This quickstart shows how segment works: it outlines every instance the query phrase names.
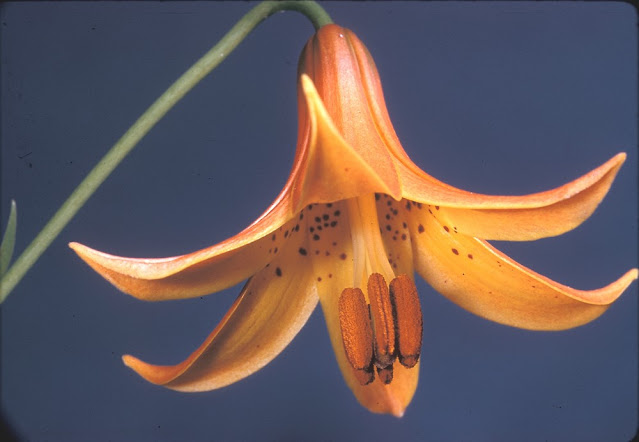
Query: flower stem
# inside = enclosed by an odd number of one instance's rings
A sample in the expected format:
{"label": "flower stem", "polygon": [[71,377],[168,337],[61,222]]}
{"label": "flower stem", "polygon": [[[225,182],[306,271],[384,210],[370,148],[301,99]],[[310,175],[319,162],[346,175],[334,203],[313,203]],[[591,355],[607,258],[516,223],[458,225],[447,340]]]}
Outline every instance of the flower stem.
{"label": "flower stem", "polygon": [[132,149],[177,102],[230,54],[249,33],[259,24],[274,13],[285,10],[297,11],[305,15],[317,30],[324,25],[332,22],[330,16],[315,1],[264,1],[253,8],[236,23],[225,36],[177,80],[157,99],[127,131],[88,174],[4,275],[0,281],[0,303],[4,301],[11,291],[83,205]]}

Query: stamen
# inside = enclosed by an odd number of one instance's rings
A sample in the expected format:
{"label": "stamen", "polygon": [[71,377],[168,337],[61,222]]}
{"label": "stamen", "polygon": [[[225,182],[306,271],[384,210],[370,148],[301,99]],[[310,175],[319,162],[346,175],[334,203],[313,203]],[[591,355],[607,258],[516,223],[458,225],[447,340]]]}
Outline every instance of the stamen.
{"label": "stamen", "polygon": [[343,290],[339,299],[339,318],[343,344],[347,359],[351,366],[353,367],[355,376],[361,385],[366,385],[370,383],[374,380],[373,362],[373,334],[370,317],[369,309],[362,290],[358,288],[347,288]]}
{"label": "stamen", "polygon": [[373,325],[375,364],[377,367],[382,369],[392,365],[395,359],[395,330],[393,314],[393,309],[388,286],[383,276],[378,273],[374,273],[369,276],[367,287],[371,310]]}
{"label": "stamen", "polygon": [[400,363],[408,368],[414,367],[418,362],[421,350],[423,331],[423,318],[417,290],[413,280],[403,273],[391,281],[390,286],[390,296],[394,306],[398,356]]}

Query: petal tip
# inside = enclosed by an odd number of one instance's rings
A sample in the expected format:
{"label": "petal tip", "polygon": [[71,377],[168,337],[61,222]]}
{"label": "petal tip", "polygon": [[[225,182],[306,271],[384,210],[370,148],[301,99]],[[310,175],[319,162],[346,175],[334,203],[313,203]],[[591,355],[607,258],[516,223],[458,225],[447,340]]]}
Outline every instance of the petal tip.
{"label": "petal tip", "polygon": [[621,153],[616,154],[613,158],[620,163],[622,163],[626,160],[627,156],[628,155],[624,152],[619,152]]}
{"label": "petal tip", "polygon": [[136,372],[140,376],[149,382],[158,385],[166,384],[166,379],[162,376],[161,369],[162,367],[151,365],[131,355],[126,354],[122,356],[122,361],[124,365]]}
{"label": "petal tip", "polygon": [[130,355],[126,354],[121,357],[123,364],[130,368],[133,368],[133,364],[134,366],[136,362],[140,362],[138,359]]}
{"label": "petal tip", "polygon": [[403,417],[405,412],[405,408],[399,408],[394,410],[390,413],[395,417],[398,418],[398,419]]}
{"label": "petal tip", "polygon": [[82,244],[75,242],[69,242],[68,245],[69,248],[73,250],[77,253],[79,253],[79,251],[87,247],[82,245]]}

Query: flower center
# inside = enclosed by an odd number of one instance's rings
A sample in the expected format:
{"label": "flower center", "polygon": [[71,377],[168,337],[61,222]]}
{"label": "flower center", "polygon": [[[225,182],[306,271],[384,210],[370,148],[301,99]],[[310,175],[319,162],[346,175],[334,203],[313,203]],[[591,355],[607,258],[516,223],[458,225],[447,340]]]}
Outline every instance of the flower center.
{"label": "flower center", "polygon": [[[409,276],[403,274],[396,277],[388,261],[380,233],[375,202],[372,194],[348,200],[349,216],[353,244],[354,276],[354,288],[345,288],[339,299],[339,318],[345,353],[357,379],[361,385],[366,385],[374,381],[374,366],[381,381],[388,385],[393,379],[393,365],[397,358],[406,368],[413,368],[417,363],[421,349],[423,321],[419,300],[415,284]],[[365,292],[360,288],[365,286]],[[389,286],[387,280],[391,281]]]}

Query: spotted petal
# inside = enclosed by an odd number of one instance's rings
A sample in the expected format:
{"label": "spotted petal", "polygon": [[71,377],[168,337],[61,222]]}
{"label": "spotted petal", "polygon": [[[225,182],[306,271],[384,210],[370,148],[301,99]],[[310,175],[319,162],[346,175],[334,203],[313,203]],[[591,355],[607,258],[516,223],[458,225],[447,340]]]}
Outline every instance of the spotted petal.
{"label": "spotted petal", "polygon": [[589,291],[577,290],[551,280],[523,266],[497,250],[485,241],[459,233],[438,218],[444,207],[437,211],[434,207],[425,206],[420,210],[411,212],[411,232],[414,245],[415,268],[423,278],[440,293],[467,310],[477,315],[496,322],[521,328],[537,330],[562,330],[585,324],[599,317],[621,294],[638,275],[637,269],[632,269],[616,281],[605,287]]}
{"label": "spotted petal", "polygon": [[150,382],[176,390],[193,392],[217,389],[242,379],[263,367],[279,354],[290,342],[306,322],[317,304],[317,291],[312,281],[314,275],[310,266],[300,268],[290,265],[298,255],[300,240],[293,239],[280,256],[250,279],[224,318],[197,350],[181,363],[173,366],[161,366],[149,364],[127,354],[123,358],[126,365]]}
{"label": "spotted petal", "polygon": [[164,258],[129,258],[116,256],[97,251],[78,243],[73,242],[68,245],[91,267],[120,290],[142,300],[155,301],[195,297],[225,289],[248,278],[269,262],[286,241],[286,236],[296,228],[296,221],[292,219],[287,191],[288,185],[272,206],[257,220],[242,232],[218,244],[186,255]]}
{"label": "spotted petal", "polygon": [[428,204],[447,207],[446,221],[457,228],[459,232],[486,239],[518,241],[531,240],[558,235],[575,228],[589,217],[607,193],[618,171],[627,156],[621,152],[602,165],[570,183],[548,191],[521,196],[493,196],[470,193],[438,182],[421,171],[406,173],[406,169],[398,168],[403,171],[404,198]]}

